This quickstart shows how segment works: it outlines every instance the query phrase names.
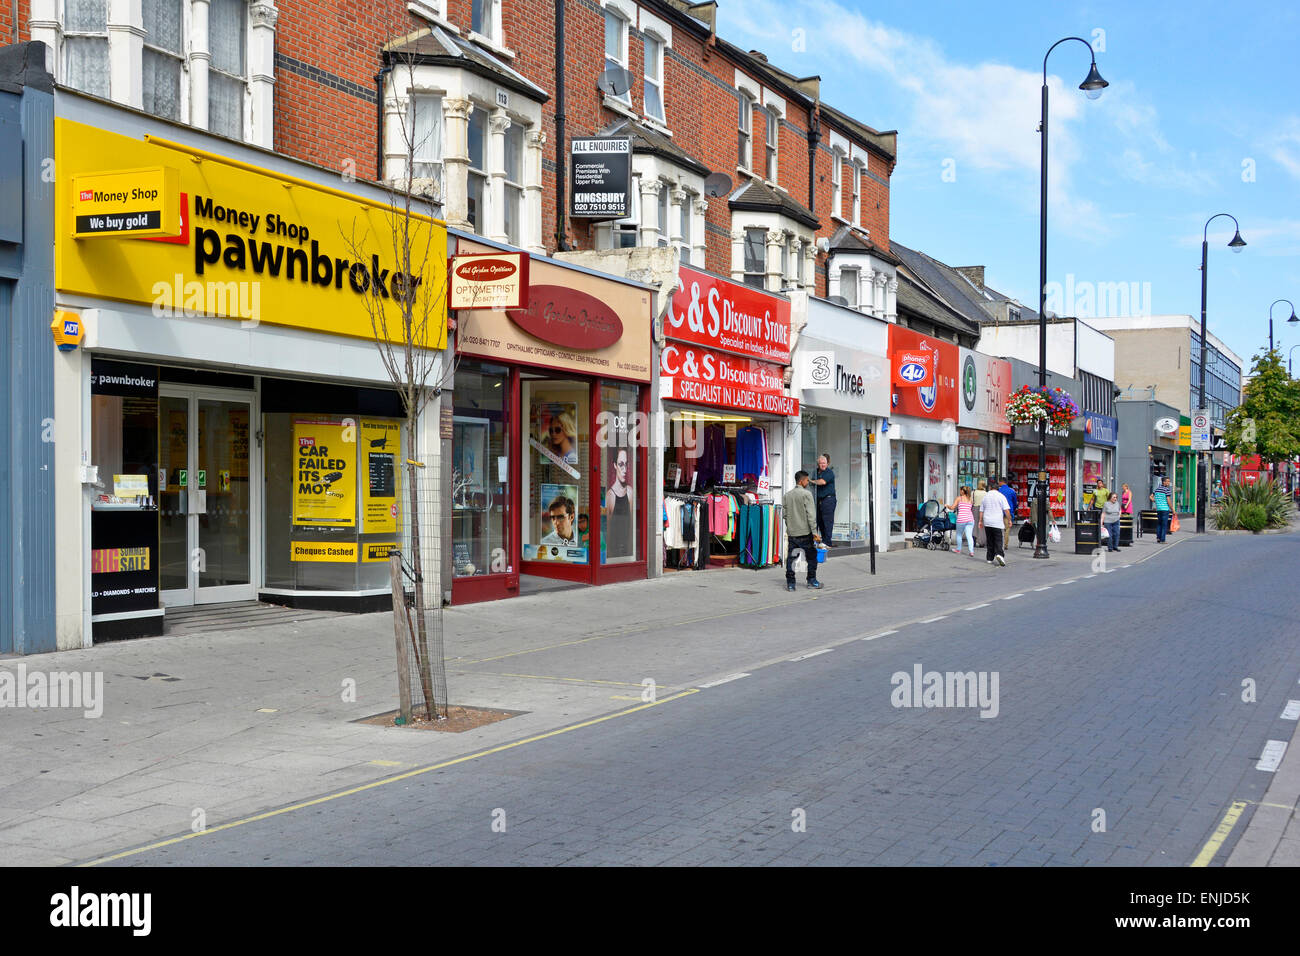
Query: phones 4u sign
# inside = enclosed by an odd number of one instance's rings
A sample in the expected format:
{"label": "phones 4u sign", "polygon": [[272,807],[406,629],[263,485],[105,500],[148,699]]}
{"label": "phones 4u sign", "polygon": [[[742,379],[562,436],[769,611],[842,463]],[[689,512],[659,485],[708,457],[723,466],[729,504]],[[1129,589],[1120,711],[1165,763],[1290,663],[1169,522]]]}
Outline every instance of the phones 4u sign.
{"label": "phones 4u sign", "polygon": [[631,215],[631,140],[627,138],[589,138],[571,140],[570,156],[571,218],[622,219]]}

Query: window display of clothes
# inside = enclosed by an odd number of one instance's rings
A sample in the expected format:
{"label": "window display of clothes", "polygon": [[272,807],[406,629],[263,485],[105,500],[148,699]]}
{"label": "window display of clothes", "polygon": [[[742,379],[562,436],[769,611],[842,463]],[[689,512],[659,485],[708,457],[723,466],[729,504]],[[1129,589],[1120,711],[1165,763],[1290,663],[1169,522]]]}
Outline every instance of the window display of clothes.
{"label": "window display of clothes", "polygon": [[711,551],[710,532],[710,515],[711,505],[709,496],[683,495],[666,495],[664,507],[664,529],[665,567],[680,569],[706,568]]}
{"label": "window display of clothes", "polygon": [[780,508],[772,504],[747,504],[741,506],[738,522],[739,562],[741,567],[757,569],[781,562],[780,536],[781,532]]}
{"label": "window display of clothes", "polygon": [[727,451],[724,425],[710,424],[703,429],[702,443],[699,449],[700,453],[697,464],[697,487],[704,489],[723,480],[723,467],[727,462]]}

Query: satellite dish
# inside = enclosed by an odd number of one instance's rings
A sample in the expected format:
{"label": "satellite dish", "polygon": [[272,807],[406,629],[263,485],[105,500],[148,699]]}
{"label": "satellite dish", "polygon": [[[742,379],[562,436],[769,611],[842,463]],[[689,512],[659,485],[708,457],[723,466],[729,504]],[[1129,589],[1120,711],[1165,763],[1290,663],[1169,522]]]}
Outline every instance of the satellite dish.
{"label": "satellite dish", "polygon": [[725,173],[717,172],[709,175],[704,182],[704,189],[706,196],[714,198],[728,194],[732,188],[732,180]]}
{"label": "satellite dish", "polygon": [[597,86],[603,92],[613,96],[622,96],[628,93],[632,85],[633,77],[629,71],[621,67],[611,66],[601,72],[597,78]]}
{"label": "satellite dish", "polygon": [[828,301],[834,304],[847,307],[848,305],[847,299],[841,295],[829,296]]}

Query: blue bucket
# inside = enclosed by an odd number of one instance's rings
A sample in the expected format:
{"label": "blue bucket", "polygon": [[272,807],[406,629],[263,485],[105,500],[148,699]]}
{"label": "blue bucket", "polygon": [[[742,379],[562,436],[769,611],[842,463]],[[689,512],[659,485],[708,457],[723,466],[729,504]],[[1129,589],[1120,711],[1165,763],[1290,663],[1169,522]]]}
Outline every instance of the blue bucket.
{"label": "blue bucket", "polygon": [[816,559],[818,564],[825,563],[827,555],[827,547],[823,544],[818,544],[816,549],[817,553],[817,557]]}

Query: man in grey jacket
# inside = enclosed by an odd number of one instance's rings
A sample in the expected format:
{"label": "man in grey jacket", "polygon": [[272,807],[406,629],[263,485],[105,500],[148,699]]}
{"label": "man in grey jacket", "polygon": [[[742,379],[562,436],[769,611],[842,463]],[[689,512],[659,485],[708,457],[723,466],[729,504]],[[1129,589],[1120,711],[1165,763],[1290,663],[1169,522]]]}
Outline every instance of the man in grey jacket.
{"label": "man in grey jacket", "polygon": [[783,504],[789,549],[786,565],[787,590],[796,591],[794,567],[796,550],[803,549],[807,560],[807,587],[819,590],[823,586],[816,578],[817,567],[815,542],[821,540],[816,528],[817,520],[816,509],[812,493],[809,489],[809,474],[801,469],[795,475],[796,487],[784,495]]}

